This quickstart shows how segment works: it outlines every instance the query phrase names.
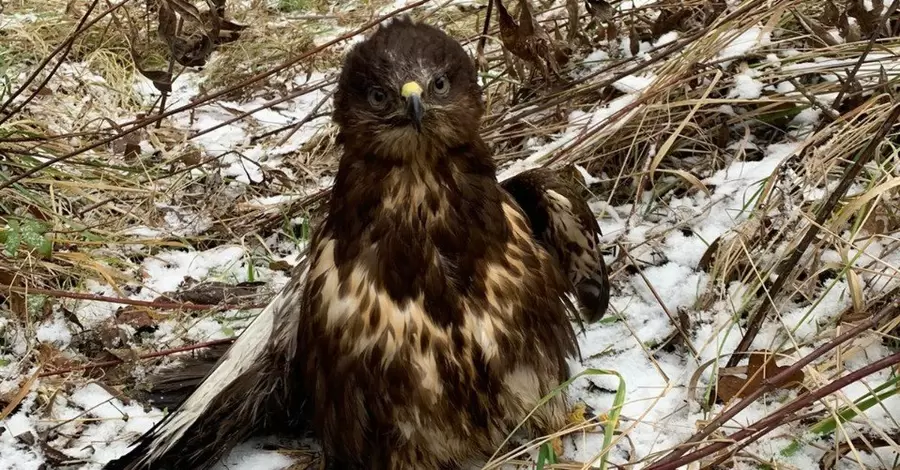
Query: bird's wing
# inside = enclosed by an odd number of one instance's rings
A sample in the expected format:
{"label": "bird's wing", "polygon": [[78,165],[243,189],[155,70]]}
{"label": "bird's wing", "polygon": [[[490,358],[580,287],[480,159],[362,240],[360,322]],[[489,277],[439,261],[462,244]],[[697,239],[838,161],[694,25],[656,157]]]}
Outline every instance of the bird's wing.
{"label": "bird's wing", "polygon": [[231,346],[231,344],[214,346],[202,351],[198,357],[184,359],[152,374],[147,377],[145,385],[148,389],[146,394],[138,392],[133,398],[145,401],[156,408],[174,410],[190,396],[217,364]]}
{"label": "bird's wing", "polygon": [[[296,348],[297,331],[299,324],[298,307],[308,272],[308,259],[304,257],[287,286],[272,300],[216,363],[208,362],[208,372],[200,384],[180,405],[140,438],[126,455],[107,464],[103,470],[178,470],[185,469],[202,470],[212,467],[223,454],[252,433],[266,427],[267,410],[280,409],[276,415],[283,421],[287,410],[302,408],[302,403],[285,403],[296,396],[284,385],[292,383],[288,376]],[[202,364],[192,364],[193,371],[184,375],[188,380],[177,388],[182,393],[192,387],[190,381],[203,371]]]}
{"label": "bird's wing", "polygon": [[574,295],[578,300],[583,318],[591,322],[601,319],[607,310],[609,299],[609,280],[599,241],[600,229],[597,221],[581,192],[574,186],[578,183],[566,176],[575,175],[574,170],[567,168],[560,171],[540,168],[526,171],[502,182],[503,188],[514,198],[528,218],[535,237],[554,255],[571,282]]}

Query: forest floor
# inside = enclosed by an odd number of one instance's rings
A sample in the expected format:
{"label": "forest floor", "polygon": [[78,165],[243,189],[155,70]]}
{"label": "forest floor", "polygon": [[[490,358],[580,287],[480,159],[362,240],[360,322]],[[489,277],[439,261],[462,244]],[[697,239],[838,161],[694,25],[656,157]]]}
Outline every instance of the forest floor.
{"label": "forest floor", "polygon": [[[577,330],[583,361],[573,361],[569,396],[593,410],[589,420],[566,434],[558,463],[537,462],[539,442],[500,454],[488,465],[533,468],[646,467],[684,454],[693,469],[721,460],[734,468],[895,468],[900,461],[899,341],[900,237],[897,81],[900,71],[897,5],[877,0],[659,0],[537,2],[521,17],[519,0],[504,2],[521,25],[502,40],[496,8],[483,46],[479,46],[488,1],[249,0],[224,2],[224,21],[211,21],[206,1],[96,2],[2,0],[0,4],[0,404],[0,469],[102,468],[166,412],[145,404],[140,391],[147,375],[187,355],[233,340],[288,279],[333,178],[337,156],[330,100],[342,53],[379,19],[403,10],[456,36],[479,62],[488,109],[482,132],[501,165],[500,179],[542,165],[576,164],[586,176],[611,268],[612,306],[603,321]],[[263,437],[241,445],[218,465],[224,469],[305,468],[316,446]],[[535,37],[557,46],[559,74],[542,74],[539,66],[510,52]]]}

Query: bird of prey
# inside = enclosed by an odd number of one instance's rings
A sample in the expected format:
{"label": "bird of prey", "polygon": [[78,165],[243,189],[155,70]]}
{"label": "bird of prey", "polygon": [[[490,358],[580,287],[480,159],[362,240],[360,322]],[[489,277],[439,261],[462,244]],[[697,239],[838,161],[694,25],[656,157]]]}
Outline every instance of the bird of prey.
{"label": "bird of prey", "polygon": [[558,431],[566,425],[567,405],[564,393],[539,403],[570,376],[566,361],[579,353],[569,314],[575,310],[569,296],[577,298],[583,318],[594,322],[607,310],[608,282],[598,240],[599,226],[582,198],[560,176],[548,170],[532,170],[499,184],[494,161],[478,130],[484,107],[474,65],[462,46],[439,29],[403,17],[383,25],[346,55],[335,94],[333,117],[343,149],[325,219],[313,232],[307,253],[288,284],[218,360],[175,376],[162,387],[188,396],[136,443],[127,455],[106,465],[105,469],[208,469],[231,447],[255,432],[310,430],[321,442],[328,467],[334,469],[455,469],[487,459],[520,423],[534,436]]}

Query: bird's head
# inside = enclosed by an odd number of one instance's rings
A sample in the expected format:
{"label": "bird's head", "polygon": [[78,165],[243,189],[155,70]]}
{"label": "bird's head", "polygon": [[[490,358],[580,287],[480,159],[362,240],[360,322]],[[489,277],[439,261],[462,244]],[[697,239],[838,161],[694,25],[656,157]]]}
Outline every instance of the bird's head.
{"label": "bird's head", "polygon": [[368,38],[352,48],[345,58],[335,96],[334,120],[340,128],[340,137],[343,143],[363,152],[385,158],[410,158],[443,151],[478,138],[478,129],[483,110],[480,87],[477,82],[474,63],[459,43],[437,28],[402,17],[382,26]]}

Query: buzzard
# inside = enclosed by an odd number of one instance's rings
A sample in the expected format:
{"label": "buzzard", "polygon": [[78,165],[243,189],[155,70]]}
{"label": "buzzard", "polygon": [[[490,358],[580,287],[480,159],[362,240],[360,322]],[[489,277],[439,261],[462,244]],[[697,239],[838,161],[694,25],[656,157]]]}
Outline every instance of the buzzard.
{"label": "buzzard", "polygon": [[253,432],[310,431],[321,441],[329,469],[454,469],[489,457],[520,422],[534,435],[556,432],[566,425],[567,405],[562,393],[538,407],[540,401],[568,378],[567,359],[577,356],[577,343],[569,315],[574,307],[568,296],[577,298],[583,318],[593,322],[604,314],[608,299],[608,281],[598,242],[599,227],[583,199],[564,178],[549,170],[532,170],[499,184],[493,159],[478,130],[484,107],[473,61],[458,43],[439,29],[402,17],[384,25],[346,55],[334,100],[334,115],[343,151],[325,218],[313,233],[306,256],[289,283],[221,357],[172,374],[160,388],[187,398],[136,443],[127,455],[108,464],[105,469],[207,469],[229,448]]}

